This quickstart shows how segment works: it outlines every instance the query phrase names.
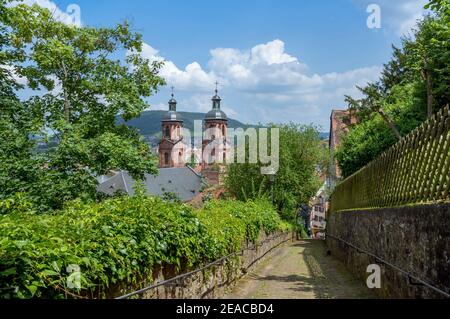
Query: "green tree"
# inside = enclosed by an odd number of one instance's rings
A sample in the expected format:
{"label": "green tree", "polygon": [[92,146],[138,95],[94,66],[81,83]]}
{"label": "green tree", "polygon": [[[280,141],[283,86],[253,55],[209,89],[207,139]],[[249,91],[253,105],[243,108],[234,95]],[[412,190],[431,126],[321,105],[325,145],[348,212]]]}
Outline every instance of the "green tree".
{"label": "green tree", "polygon": [[434,14],[429,15],[417,24],[412,37],[403,37],[401,48],[393,47],[393,57],[384,67],[379,82],[371,83],[360,89],[363,95],[362,99],[347,98],[350,109],[356,110],[359,120],[359,124],[352,126],[336,155],[344,176],[349,176],[373,160],[402,137],[409,133],[440,109],[450,102],[450,13],[448,0],[430,1],[426,8],[434,9]]}
{"label": "green tree", "polygon": [[427,113],[429,118],[449,101],[450,97],[449,89],[450,77],[450,72],[449,68],[450,60],[450,35],[448,32],[448,25],[445,21],[444,17],[428,16],[418,24],[413,39],[403,39],[403,45],[407,53],[406,58],[407,67],[416,74],[416,79],[420,79],[422,89],[425,93],[426,99]]}
{"label": "green tree", "polygon": [[[321,143],[317,129],[313,127],[294,124],[286,125],[270,125],[270,127],[278,127],[280,131],[279,169],[276,175],[274,185],[274,200],[279,211],[288,214],[292,214],[299,203],[308,202],[318,189],[320,184],[317,174],[318,164],[324,168],[328,166],[325,162],[326,157],[326,147]],[[247,200],[259,197],[270,196],[271,190],[271,184],[268,177],[261,174],[262,163],[252,164],[247,162],[245,163],[237,163],[229,165],[227,172],[227,177],[225,182],[228,192],[234,197],[241,200]]]}
{"label": "green tree", "polygon": [[[22,107],[27,115],[21,118],[29,125],[19,129],[20,135],[28,143],[57,141],[56,147],[42,154],[33,154],[36,179],[27,179],[25,185],[19,182],[17,188],[7,191],[29,193],[32,198],[40,204],[53,208],[60,207],[65,201],[79,197],[91,199],[96,197],[96,181],[92,174],[104,174],[112,170],[125,169],[136,179],[142,179],[145,173],[156,173],[156,160],[151,154],[149,147],[135,130],[116,123],[116,117],[119,113],[126,121],[138,116],[142,111],[150,106],[144,100],[165,83],[158,75],[161,62],[150,63],[140,56],[142,45],[141,35],[130,31],[128,23],[124,23],[111,28],[78,27],[64,24],[55,20],[50,11],[37,5],[29,6],[20,4],[13,7],[2,7],[2,33],[9,40],[4,45],[5,52],[14,52],[15,59],[9,65],[14,68],[17,74],[27,79],[29,88],[41,92],[23,103],[17,103],[12,106],[11,114],[15,114]],[[121,53],[127,53],[124,60],[119,58]],[[14,126],[19,124],[14,115]],[[2,135],[9,130],[2,129]]]}
{"label": "green tree", "polygon": [[[375,114],[349,129],[351,130],[343,137],[341,145],[335,154],[337,160],[341,169],[343,177],[348,177],[375,159],[382,153],[397,142],[397,140],[383,119],[380,114]],[[422,96],[417,94],[416,89],[416,83],[400,84],[393,87],[389,95],[383,101],[382,107],[388,115],[397,126],[400,134],[404,136],[408,134],[423,122],[427,118]]]}
{"label": "green tree", "polygon": [[382,106],[385,95],[380,87],[380,83],[369,83],[365,88],[358,87],[358,88],[364,96],[363,98],[358,100],[353,98],[350,96],[346,96],[345,100],[348,104],[350,110],[355,112],[360,115],[368,116],[374,113],[379,114],[390,129],[395,137],[399,140],[401,139],[401,135],[397,126],[396,125],[385,111],[385,110]]}
{"label": "green tree", "polygon": [[7,31],[5,24],[8,17],[5,12],[6,10],[6,0],[0,0],[0,199],[6,194],[14,193],[16,190],[26,186],[26,181],[33,181],[33,164],[37,164],[30,156],[34,144],[28,135],[34,130],[34,124],[32,116],[27,110],[24,104],[20,102],[15,92],[22,87],[14,79],[14,72],[13,63],[17,61],[19,57],[18,52],[9,46],[11,39]]}

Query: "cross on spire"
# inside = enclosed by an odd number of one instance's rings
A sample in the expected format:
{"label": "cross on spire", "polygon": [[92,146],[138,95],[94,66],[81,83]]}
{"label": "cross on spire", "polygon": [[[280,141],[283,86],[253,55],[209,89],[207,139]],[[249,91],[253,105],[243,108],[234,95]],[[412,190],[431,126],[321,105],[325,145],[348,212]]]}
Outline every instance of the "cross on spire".
{"label": "cross on spire", "polygon": [[176,105],[177,103],[175,99],[174,98],[174,88],[175,87],[171,86],[171,99],[169,101],[169,111],[176,111]]}
{"label": "cross on spire", "polygon": [[216,80],[215,84],[216,88],[215,89],[215,93],[218,94],[218,86],[219,84]]}

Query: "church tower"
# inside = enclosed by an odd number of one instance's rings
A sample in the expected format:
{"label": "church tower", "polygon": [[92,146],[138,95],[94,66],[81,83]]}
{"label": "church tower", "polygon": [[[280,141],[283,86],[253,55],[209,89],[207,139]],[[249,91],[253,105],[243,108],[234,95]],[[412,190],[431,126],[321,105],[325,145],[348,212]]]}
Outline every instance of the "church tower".
{"label": "church tower", "polygon": [[206,115],[204,121],[204,133],[202,146],[203,156],[202,165],[204,169],[208,167],[208,165],[215,163],[221,164],[225,164],[229,151],[229,147],[227,139],[228,129],[228,119],[226,114],[221,109],[221,99],[219,96],[217,87],[218,83],[216,81],[216,87],[215,94],[212,99],[212,109]]}
{"label": "church tower", "polygon": [[159,144],[159,164],[160,168],[184,167],[186,165],[185,156],[186,148],[183,142],[182,129],[183,125],[183,121],[176,110],[177,102],[174,98],[173,87],[172,88],[172,97],[169,101],[169,111],[164,116],[162,122],[162,138]]}

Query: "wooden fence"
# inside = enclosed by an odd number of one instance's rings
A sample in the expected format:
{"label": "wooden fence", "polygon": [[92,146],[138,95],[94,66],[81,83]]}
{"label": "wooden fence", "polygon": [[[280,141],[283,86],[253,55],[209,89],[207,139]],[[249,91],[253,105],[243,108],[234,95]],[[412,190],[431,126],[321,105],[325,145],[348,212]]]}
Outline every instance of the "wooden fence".
{"label": "wooden fence", "polygon": [[337,185],[331,197],[331,212],[344,210],[389,207],[412,204],[449,200],[450,137],[450,113],[448,105],[438,113],[385,152],[378,158],[356,173]]}

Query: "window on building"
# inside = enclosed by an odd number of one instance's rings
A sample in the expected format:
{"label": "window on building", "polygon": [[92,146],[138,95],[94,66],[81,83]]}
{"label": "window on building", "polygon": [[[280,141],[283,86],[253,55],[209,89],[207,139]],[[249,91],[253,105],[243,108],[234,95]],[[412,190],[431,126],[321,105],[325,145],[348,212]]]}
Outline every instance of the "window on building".
{"label": "window on building", "polygon": [[224,152],[223,155],[223,163],[226,163],[226,152]]}
{"label": "window on building", "polygon": [[165,129],[165,136],[166,138],[170,138],[170,129],[167,125]]}
{"label": "window on building", "polygon": [[169,165],[169,153],[164,153],[164,161],[165,165]]}
{"label": "window on building", "polygon": [[225,133],[225,127],[223,124],[222,129],[222,135],[224,138],[226,134]]}

